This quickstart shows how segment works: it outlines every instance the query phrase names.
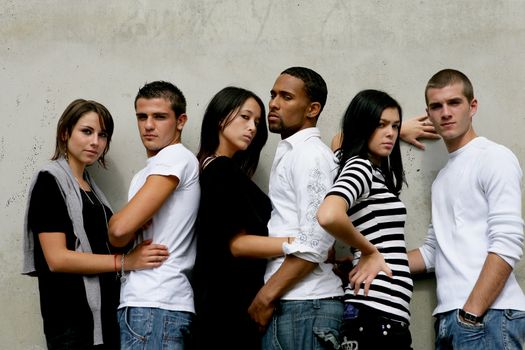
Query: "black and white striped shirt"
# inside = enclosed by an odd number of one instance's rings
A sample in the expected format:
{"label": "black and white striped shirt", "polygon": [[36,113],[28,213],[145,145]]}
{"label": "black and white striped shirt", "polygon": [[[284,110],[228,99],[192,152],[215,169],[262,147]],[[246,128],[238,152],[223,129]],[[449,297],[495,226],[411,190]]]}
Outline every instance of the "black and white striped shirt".
{"label": "black and white striped shirt", "polygon": [[[393,274],[393,278],[386,276],[384,272],[380,272],[371,284],[368,296],[364,295],[362,287],[356,297],[353,289],[347,286],[345,292],[345,301],[348,302],[364,304],[377,310],[390,314],[393,318],[409,322],[410,318],[409,304],[411,299],[413,284],[409,270],[404,232],[404,228],[406,216],[406,208],[396,195],[390,192],[386,186],[384,178],[380,170],[372,165],[371,161],[356,157],[347,160],[345,165],[328,194],[340,196],[346,200],[349,206],[348,215],[354,225],[383,255]],[[352,248],[354,256],[353,265],[357,265],[362,252]]]}

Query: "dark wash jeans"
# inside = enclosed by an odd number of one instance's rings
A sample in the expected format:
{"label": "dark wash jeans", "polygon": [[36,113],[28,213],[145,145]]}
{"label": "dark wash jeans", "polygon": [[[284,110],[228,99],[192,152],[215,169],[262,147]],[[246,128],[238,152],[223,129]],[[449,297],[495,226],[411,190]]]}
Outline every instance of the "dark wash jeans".
{"label": "dark wash jeans", "polygon": [[394,319],[388,314],[364,305],[358,304],[345,303],[345,311],[343,321],[343,325],[341,346],[341,350],[372,350],[381,349],[412,350],[411,344],[412,340],[408,323]]}
{"label": "dark wash jeans", "polygon": [[48,350],[68,350],[72,349],[85,350],[90,350],[94,348],[93,343],[93,331],[91,330],[86,331],[78,329],[78,327],[71,326],[62,333],[51,336],[46,335],[46,341]]}

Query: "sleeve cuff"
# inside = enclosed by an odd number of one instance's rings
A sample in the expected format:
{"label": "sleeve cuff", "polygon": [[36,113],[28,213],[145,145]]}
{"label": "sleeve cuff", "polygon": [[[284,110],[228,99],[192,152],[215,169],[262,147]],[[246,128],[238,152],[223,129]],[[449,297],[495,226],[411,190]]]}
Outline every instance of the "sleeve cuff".
{"label": "sleeve cuff", "polygon": [[420,247],[419,250],[425,264],[425,268],[427,272],[434,272],[435,268],[433,260],[429,257],[428,257],[424,248],[425,247]]}
{"label": "sleeve cuff", "polygon": [[489,249],[489,251],[487,252],[495,254],[505,261],[513,269],[518,261],[520,260],[519,258],[517,259],[514,257],[512,257],[507,254],[506,255],[499,251],[495,250]]}
{"label": "sleeve cuff", "polygon": [[283,253],[286,255],[294,255],[304,260],[314,263],[321,263],[327,260],[327,254],[324,255],[313,251],[308,249],[304,245],[292,243],[291,244],[284,242],[282,246],[283,248]]}

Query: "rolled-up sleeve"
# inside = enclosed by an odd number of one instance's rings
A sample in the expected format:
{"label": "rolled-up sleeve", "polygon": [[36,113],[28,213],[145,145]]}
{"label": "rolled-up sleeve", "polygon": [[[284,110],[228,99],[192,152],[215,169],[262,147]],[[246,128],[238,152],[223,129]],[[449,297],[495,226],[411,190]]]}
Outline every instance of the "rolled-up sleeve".
{"label": "rolled-up sleeve", "polygon": [[296,202],[299,227],[299,231],[293,243],[283,245],[284,254],[291,254],[308,261],[316,263],[321,263],[326,261],[329,251],[335,242],[334,238],[321,228],[316,217],[316,213],[326,194],[332,185],[336,166],[332,158],[328,154],[328,158],[324,152],[301,152],[300,156],[294,160],[293,165],[290,169],[290,175],[296,195]]}
{"label": "rolled-up sleeve", "polygon": [[429,224],[427,235],[423,244],[419,249],[423,259],[427,272],[432,272],[435,268],[435,264],[436,248],[437,244],[435,232],[432,224]]}
{"label": "rolled-up sleeve", "polygon": [[522,171],[516,158],[507,148],[498,148],[497,151],[489,152],[484,159],[479,176],[480,185],[486,195],[488,206],[488,238],[489,240],[488,251],[496,254],[507,262],[512,268],[519,261],[523,253],[524,238],[523,229],[523,221],[521,215],[521,187]]}

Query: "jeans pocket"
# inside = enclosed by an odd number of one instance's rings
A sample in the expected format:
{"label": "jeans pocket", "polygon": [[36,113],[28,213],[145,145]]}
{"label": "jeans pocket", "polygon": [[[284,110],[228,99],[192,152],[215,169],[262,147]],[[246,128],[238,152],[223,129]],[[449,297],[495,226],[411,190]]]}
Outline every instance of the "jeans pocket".
{"label": "jeans pocket", "polygon": [[504,311],[505,319],[503,332],[506,344],[510,346],[507,348],[514,348],[518,349],[525,344],[525,311],[521,311],[517,310],[508,309]]}
{"label": "jeans pocket", "polygon": [[192,319],[192,315],[181,311],[177,312],[171,312],[164,315],[163,320],[163,327],[164,331],[163,338],[164,339],[169,342],[175,342],[175,344],[184,344],[189,342],[191,337]]}
{"label": "jeans pocket", "polygon": [[506,309],[504,312],[506,318],[510,320],[520,319],[525,318],[525,311],[516,310],[510,309]]}
{"label": "jeans pocket", "polygon": [[465,330],[476,331],[480,331],[484,329],[485,327],[484,323],[482,323],[474,324],[463,321],[459,315],[459,310],[456,310],[455,314],[457,323],[458,323],[459,327]]}
{"label": "jeans pocket", "polygon": [[119,321],[121,324],[121,332],[125,329],[126,333],[130,336],[139,340],[144,341],[149,333],[152,333],[150,328],[151,322],[147,308],[137,308],[125,307],[121,318]]}
{"label": "jeans pocket", "polygon": [[338,330],[336,329],[325,327],[313,327],[313,332],[321,344],[325,345],[327,349],[339,349],[340,346],[339,341],[340,336]]}

